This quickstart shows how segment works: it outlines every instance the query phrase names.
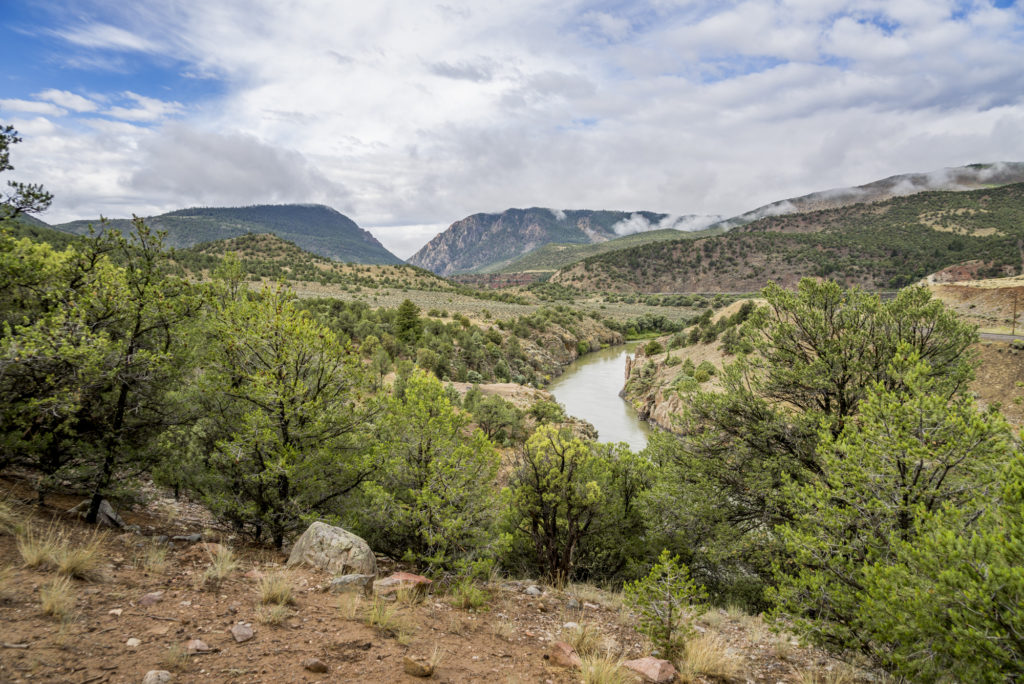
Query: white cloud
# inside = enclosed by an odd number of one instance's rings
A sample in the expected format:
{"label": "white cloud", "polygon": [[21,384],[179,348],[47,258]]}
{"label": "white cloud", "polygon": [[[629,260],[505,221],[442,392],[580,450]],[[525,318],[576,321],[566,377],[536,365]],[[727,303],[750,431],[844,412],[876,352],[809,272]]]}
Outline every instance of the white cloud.
{"label": "white cloud", "polygon": [[90,99],[65,90],[52,89],[48,89],[34,94],[36,98],[49,101],[64,108],[77,112],[94,112],[98,107],[97,103]]}
{"label": "white cloud", "polygon": [[21,167],[57,194],[53,212],[62,216],[166,210],[194,203],[224,204],[269,201],[267,196],[328,203],[398,245],[406,245],[470,213],[526,206],[651,210],[671,214],[737,214],[762,204],[827,188],[854,185],[902,172],[930,170],[979,161],[1024,160],[1024,9],[969,3],[958,16],[948,0],[750,0],[722,3],[663,0],[622,4],[513,0],[483,8],[470,0],[448,0],[444,7],[408,0],[302,6],[272,0],[84,2],[79,5],[96,9],[94,21],[56,28],[74,45],[77,61],[119,59],[108,68],[128,69],[136,58],[181,65],[180,72],[218,78],[222,89],[199,102],[175,91],[125,95],[126,85],[84,98],[105,108],[75,109],[76,94],[41,85],[33,91],[42,105],[80,112],[87,125],[66,126],[20,145]]}
{"label": "white cloud", "polygon": [[61,116],[67,113],[65,110],[49,102],[33,101],[18,99],[0,99],[0,110],[6,110],[24,113],[32,113],[53,116]]}

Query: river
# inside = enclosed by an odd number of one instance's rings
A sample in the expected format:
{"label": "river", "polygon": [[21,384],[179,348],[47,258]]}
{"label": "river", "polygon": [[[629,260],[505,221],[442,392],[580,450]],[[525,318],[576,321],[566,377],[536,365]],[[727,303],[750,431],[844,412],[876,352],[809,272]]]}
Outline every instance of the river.
{"label": "river", "polygon": [[586,354],[570,365],[562,375],[552,381],[548,388],[558,402],[564,405],[568,414],[588,421],[598,430],[600,442],[626,442],[634,452],[645,448],[651,428],[637,417],[636,411],[624,400],[618,396],[625,382],[625,357],[632,352],[639,343],[631,343]]}

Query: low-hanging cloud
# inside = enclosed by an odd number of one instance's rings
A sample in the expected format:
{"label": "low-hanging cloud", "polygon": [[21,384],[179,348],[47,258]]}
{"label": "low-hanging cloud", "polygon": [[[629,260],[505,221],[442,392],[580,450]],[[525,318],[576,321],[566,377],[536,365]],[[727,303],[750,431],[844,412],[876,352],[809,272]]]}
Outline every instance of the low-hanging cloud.
{"label": "low-hanging cloud", "polygon": [[628,218],[618,222],[613,227],[614,232],[619,236],[664,229],[672,229],[687,232],[701,230],[724,218],[716,215],[668,215],[656,222],[651,222],[643,214],[635,213]]}

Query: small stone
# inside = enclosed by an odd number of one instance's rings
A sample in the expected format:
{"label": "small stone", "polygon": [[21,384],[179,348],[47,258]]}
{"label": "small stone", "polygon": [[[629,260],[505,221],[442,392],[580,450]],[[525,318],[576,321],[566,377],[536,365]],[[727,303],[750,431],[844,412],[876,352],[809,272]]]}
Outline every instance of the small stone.
{"label": "small stone", "polygon": [[678,675],[677,671],[669,661],[648,656],[643,658],[626,661],[622,666],[640,675],[645,681],[657,684],[667,684],[674,681]]}
{"label": "small stone", "polygon": [[588,602],[584,602],[582,606],[586,609],[592,610],[596,610],[600,609],[600,605],[593,603]]}
{"label": "small stone", "polygon": [[127,648],[134,649],[141,645],[141,640],[137,638],[133,637],[128,639],[125,644]]}
{"label": "small stone", "polygon": [[190,543],[196,543],[202,541],[202,535],[197,533],[193,534],[187,535],[179,535],[172,537],[172,541],[176,541]]}
{"label": "small stone", "polygon": [[566,604],[567,608],[576,610],[580,608],[580,604],[578,600],[574,598],[570,598]]}
{"label": "small stone", "polygon": [[578,654],[572,646],[565,642],[561,641],[556,641],[552,645],[548,655],[549,662],[558,667],[571,668],[581,667],[582,662]]}
{"label": "small stone", "polygon": [[186,643],[186,650],[189,655],[210,652],[212,649],[203,641],[199,639],[192,639]]}
{"label": "small stone", "polygon": [[333,593],[361,593],[368,596],[372,593],[375,576],[367,574],[349,574],[338,577],[332,579],[326,589]]}
{"label": "small stone", "polygon": [[316,673],[328,673],[328,666],[322,661],[316,658],[309,658],[303,661],[303,667],[307,670]]}
{"label": "small stone", "polygon": [[232,604],[227,607],[227,612],[231,614],[237,614],[239,608],[238,604]]}
{"label": "small stone", "polygon": [[147,593],[140,598],[139,605],[146,607],[151,606],[163,600],[164,591],[157,591],[155,592]]}
{"label": "small stone", "polygon": [[158,625],[151,628],[145,633],[149,636],[154,636],[158,637],[165,636],[170,632],[170,625],[164,624],[166,625]]}
{"label": "small stone", "polygon": [[229,630],[237,643],[242,643],[254,638],[254,631],[250,623],[237,623]]}
{"label": "small stone", "polygon": [[433,666],[424,658],[417,656],[405,656],[403,662],[403,668],[406,674],[418,677],[431,677],[433,673]]}
{"label": "small stone", "polygon": [[167,684],[172,681],[172,676],[169,671],[161,670],[154,670],[146,672],[141,684]]}
{"label": "small stone", "polygon": [[108,611],[108,614],[116,617],[120,617],[123,613],[123,609],[121,608],[116,608]]}
{"label": "small stone", "polygon": [[548,609],[543,602],[538,602],[536,607],[538,611],[542,613],[546,613]]}
{"label": "small stone", "polygon": [[579,624],[575,622],[570,621],[563,624],[563,629],[570,630],[574,630],[579,629]]}
{"label": "small stone", "polygon": [[164,545],[168,543],[171,539],[167,535],[161,534],[153,537],[153,542],[158,545]]}
{"label": "small stone", "polygon": [[524,591],[527,595],[534,596],[539,596],[543,594],[543,591],[538,586],[534,585],[529,585]]}

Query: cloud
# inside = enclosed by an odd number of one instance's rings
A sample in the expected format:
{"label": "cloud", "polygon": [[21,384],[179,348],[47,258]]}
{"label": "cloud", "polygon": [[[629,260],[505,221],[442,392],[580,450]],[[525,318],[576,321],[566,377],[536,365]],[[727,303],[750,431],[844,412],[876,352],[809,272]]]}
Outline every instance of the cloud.
{"label": "cloud", "polygon": [[90,99],[65,90],[52,89],[48,89],[40,92],[35,93],[35,97],[52,102],[61,107],[77,112],[94,112],[98,107],[97,103]]}
{"label": "cloud", "polygon": [[103,114],[118,119],[135,122],[154,122],[181,113],[184,108],[180,102],[164,101],[144,96],[129,91],[122,94],[125,98],[134,102],[136,106],[128,107],[117,106],[108,108]]}
{"label": "cloud", "polygon": [[682,231],[695,231],[703,229],[718,221],[722,220],[723,216],[713,215],[687,215],[681,216],[667,215],[659,221],[652,223],[643,214],[634,213],[628,219],[624,219],[613,226],[613,231],[620,236],[665,229],[672,229]]}
{"label": "cloud", "polygon": [[488,59],[475,62],[464,61],[454,64],[446,62],[436,62],[427,65],[428,70],[435,75],[452,79],[479,82],[486,82],[492,80],[495,67]]}
{"label": "cloud", "polygon": [[157,50],[157,44],[146,39],[134,32],[104,23],[90,23],[76,27],[61,30],[54,32],[60,37],[76,45],[84,47],[108,49],[122,51],[131,51],[152,52]]}
{"label": "cloud", "polygon": [[345,212],[349,194],[344,187],[327,179],[300,153],[271,146],[251,136],[235,134],[227,135],[198,131],[179,123],[169,125],[141,143],[139,166],[128,180],[128,186],[137,193],[174,200],[182,206],[301,202],[322,202]]}
{"label": "cloud", "polygon": [[40,114],[50,116],[61,116],[67,113],[65,110],[49,102],[45,102],[16,99],[0,99],[0,110],[8,110],[18,112]]}

